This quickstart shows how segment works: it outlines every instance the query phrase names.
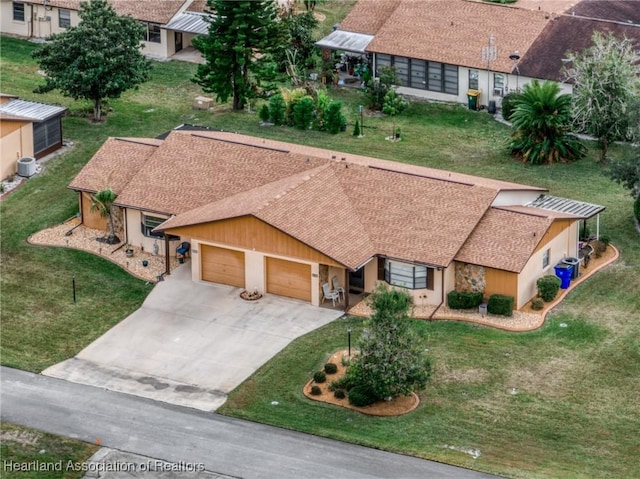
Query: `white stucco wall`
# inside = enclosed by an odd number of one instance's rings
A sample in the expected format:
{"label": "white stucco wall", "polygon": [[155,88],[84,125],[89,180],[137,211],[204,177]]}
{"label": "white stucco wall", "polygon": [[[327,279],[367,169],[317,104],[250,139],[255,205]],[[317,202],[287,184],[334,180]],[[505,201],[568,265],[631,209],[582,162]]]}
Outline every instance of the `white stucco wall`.
{"label": "white stucco wall", "polygon": [[[158,246],[158,254],[164,256],[165,254],[165,243],[164,239],[157,239],[144,236],[141,229],[142,213],[152,216],[160,218],[165,216],[156,213],[146,212],[142,212],[138,210],[130,209],[126,209],[126,241],[133,246],[142,248],[147,252],[153,252],[155,242]],[[189,237],[184,239],[170,242],[169,251],[170,256],[175,256],[177,248],[181,241],[189,241]]]}

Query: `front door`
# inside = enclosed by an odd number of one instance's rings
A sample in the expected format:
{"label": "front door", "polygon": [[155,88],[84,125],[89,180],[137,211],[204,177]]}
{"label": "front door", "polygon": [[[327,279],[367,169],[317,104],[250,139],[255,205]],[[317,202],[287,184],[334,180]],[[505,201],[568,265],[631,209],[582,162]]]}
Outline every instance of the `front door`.
{"label": "front door", "polygon": [[351,270],[349,273],[349,292],[355,294],[359,294],[364,292],[364,266],[353,272]]}
{"label": "front door", "polygon": [[176,53],[182,50],[183,46],[183,39],[182,32],[176,32],[174,33],[175,39],[175,51]]}

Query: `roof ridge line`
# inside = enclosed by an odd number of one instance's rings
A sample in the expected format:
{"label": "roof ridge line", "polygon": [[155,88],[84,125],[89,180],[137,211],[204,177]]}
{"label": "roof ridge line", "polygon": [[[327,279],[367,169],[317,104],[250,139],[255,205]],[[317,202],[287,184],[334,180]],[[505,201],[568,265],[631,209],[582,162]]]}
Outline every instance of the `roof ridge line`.
{"label": "roof ridge line", "polygon": [[191,136],[201,138],[228,143],[246,146],[267,150],[279,152],[284,153],[290,153],[290,150],[272,147],[259,145],[242,141],[238,141],[230,139],[219,138],[205,135],[196,133],[190,133]]}

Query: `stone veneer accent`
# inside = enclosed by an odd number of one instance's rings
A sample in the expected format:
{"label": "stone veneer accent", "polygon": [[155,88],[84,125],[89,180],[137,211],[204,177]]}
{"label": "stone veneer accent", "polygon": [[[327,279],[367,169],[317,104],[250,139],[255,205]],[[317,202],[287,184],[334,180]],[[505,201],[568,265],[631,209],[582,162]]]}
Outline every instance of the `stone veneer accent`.
{"label": "stone veneer accent", "polygon": [[466,263],[456,263],[455,268],[455,291],[474,292],[484,292],[486,284],[485,277],[485,271],[484,267]]}

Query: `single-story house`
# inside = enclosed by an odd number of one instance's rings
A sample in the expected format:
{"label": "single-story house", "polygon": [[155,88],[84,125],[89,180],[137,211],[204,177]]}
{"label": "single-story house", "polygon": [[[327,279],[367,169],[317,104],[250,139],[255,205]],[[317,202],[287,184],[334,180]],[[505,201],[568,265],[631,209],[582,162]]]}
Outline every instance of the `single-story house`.
{"label": "single-story house", "polygon": [[[108,0],[118,14],[128,15],[144,24],[146,31],[142,42],[144,46],[143,53],[152,58],[167,59],[183,49],[191,46],[192,39],[199,34],[206,34],[208,30],[204,0]],[[45,38],[53,34],[60,33],[66,29],[79,23],[78,11],[82,0],[24,0],[14,1],[0,0],[0,33],[25,38]]]}
{"label": "single-story house", "polygon": [[0,180],[17,173],[18,167],[18,161],[23,158],[33,158],[38,159],[62,147],[62,117],[68,108],[65,107],[24,100],[12,95],[0,93]]}
{"label": "single-story house", "polygon": [[182,241],[190,242],[193,281],[207,281],[294,298],[317,305],[322,302],[322,284],[337,274],[345,288],[371,292],[379,282],[405,288],[422,304],[439,305],[446,301],[446,294],[455,289],[514,295],[518,309],[536,294],[536,280],[544,274],[553,274],[553,266],[566,256],[577,256],[579,221],[598,215],[604,207],[551,196],[542,188],[224,132],[175,130],[163,139],[109,138],[69,185],[77,194],[83,224],[106,230],[105,220],[90,211],[90,195],[109,186],[117,193],[117,234],[127,242],[151,250],[154,244],[168,258]]}
{"label": "single-story house", "polygon": [[[588,46],[594,31],[610,32],[640,41],[640,9],[634,1],[607,0],[583,0],[576,5],[548,3],[568,7],[561,12],[519,8],[518,4],[508,5],[470,0],[379,0],[375,2],[360,0],[335,31],[316,43],[321,48],[369,56],[375,74],[383,66],[395,66],[400,82],[399,93],[441,101],[468,103],[468,91],[480,92],[480,104],[488,106],[491,100],[500,106],[503,95],[517,90],[533,79],[560,81],[564,79],[562,60],[566,51],[578,51]],[[563,92],[572,93],[572,84],[561,82]]]}

